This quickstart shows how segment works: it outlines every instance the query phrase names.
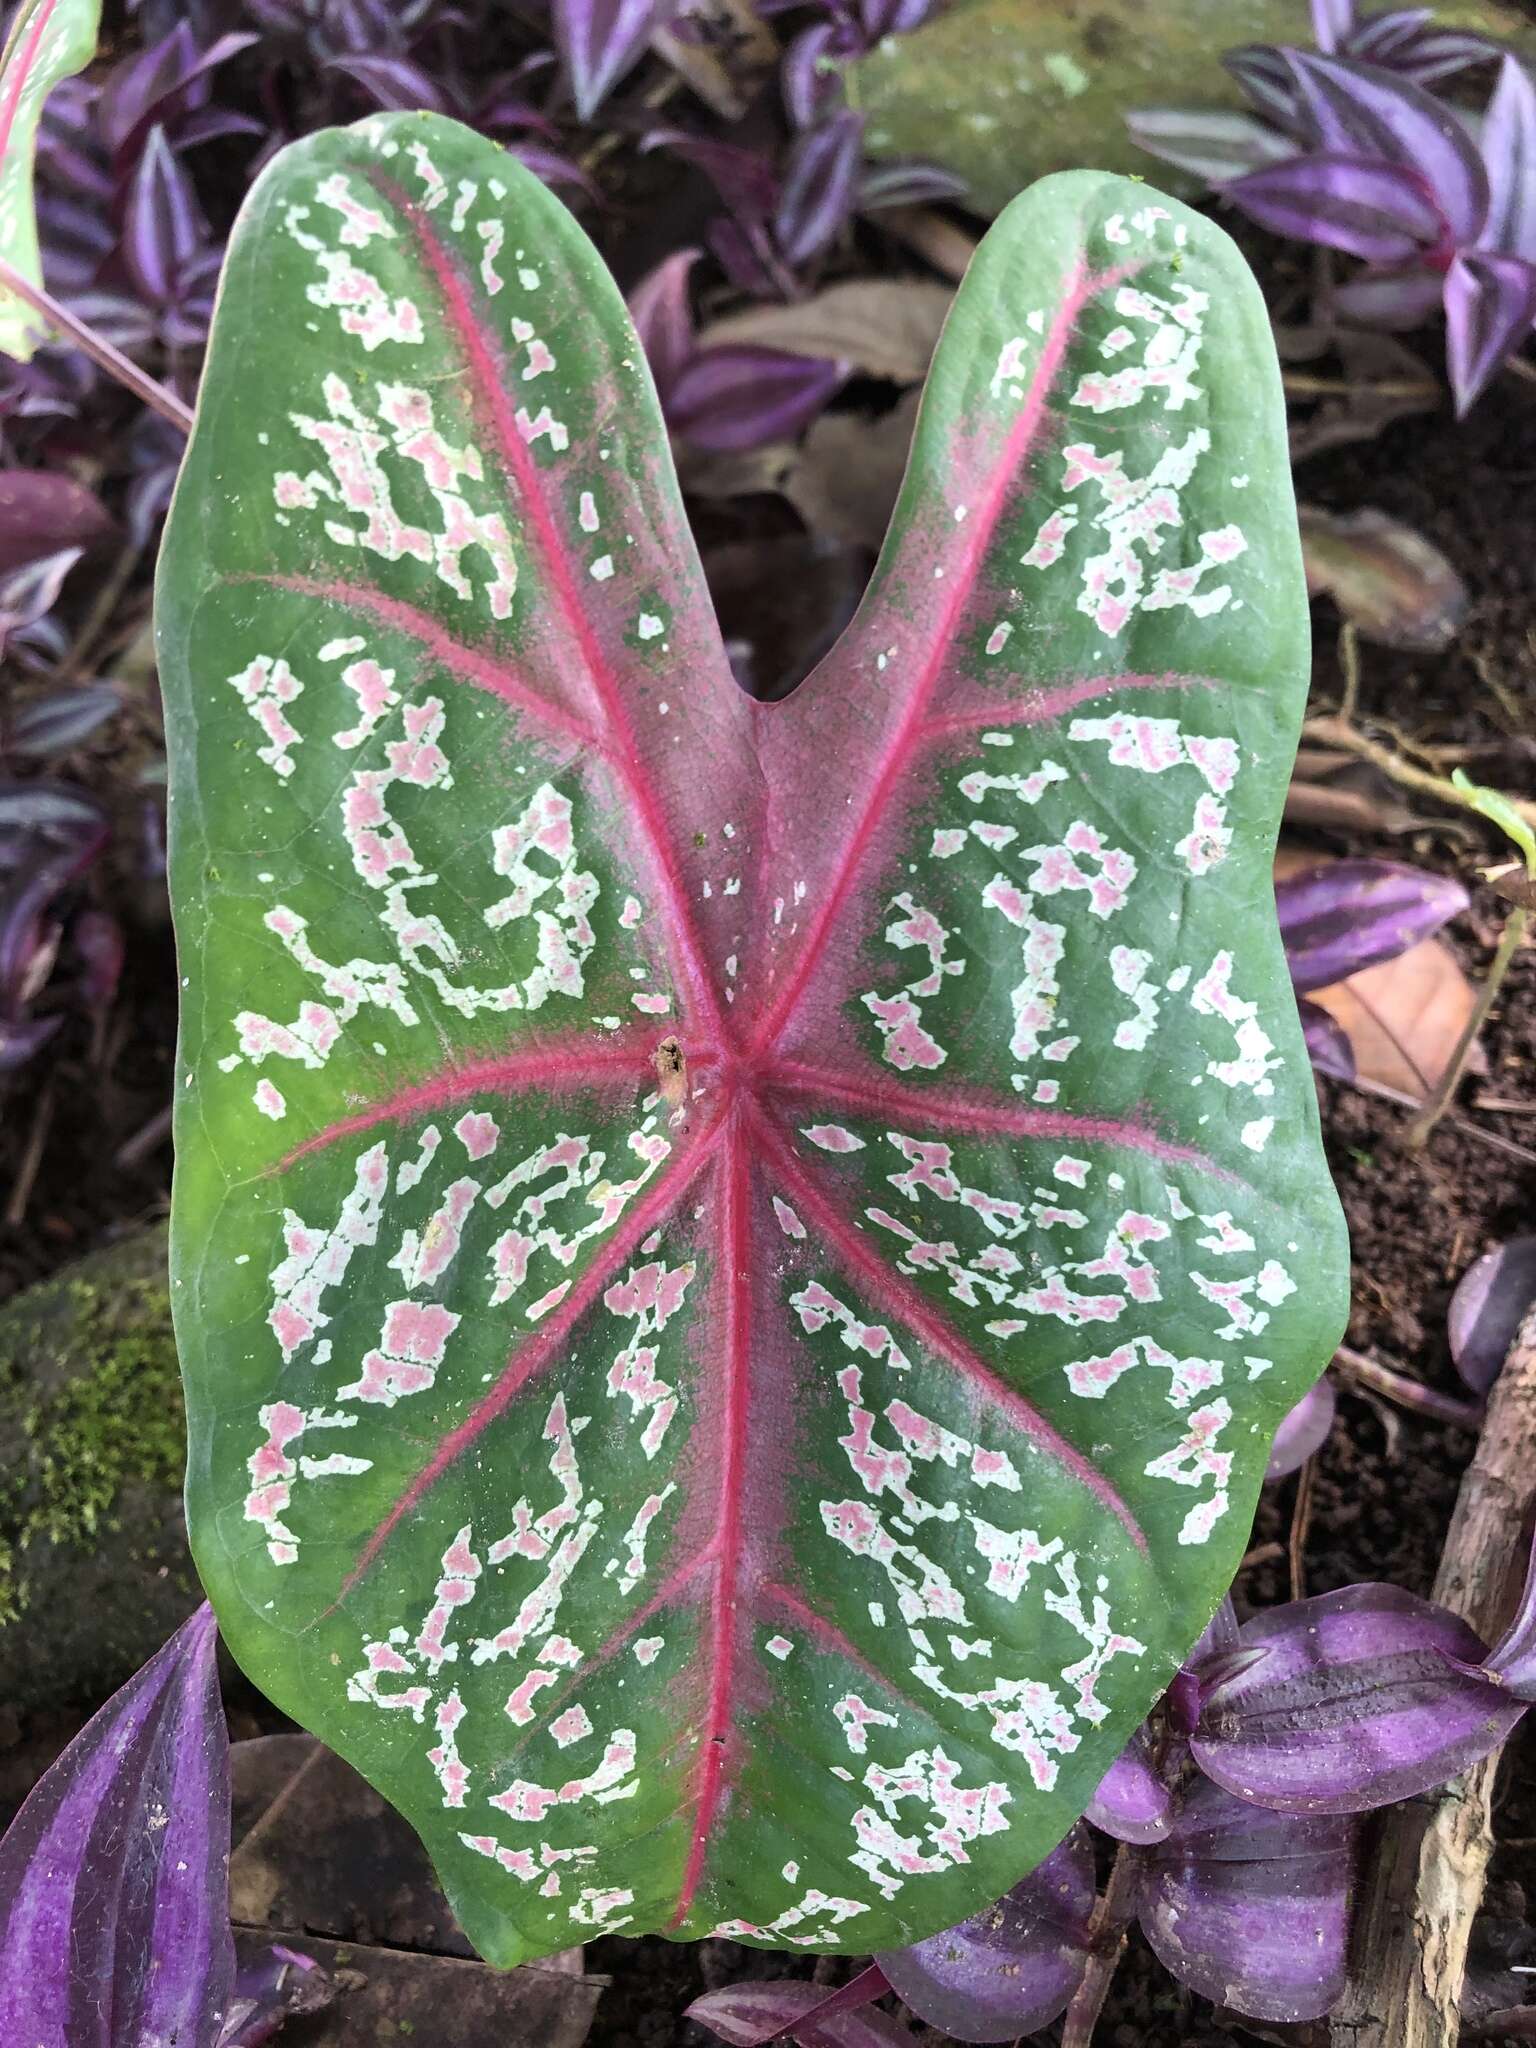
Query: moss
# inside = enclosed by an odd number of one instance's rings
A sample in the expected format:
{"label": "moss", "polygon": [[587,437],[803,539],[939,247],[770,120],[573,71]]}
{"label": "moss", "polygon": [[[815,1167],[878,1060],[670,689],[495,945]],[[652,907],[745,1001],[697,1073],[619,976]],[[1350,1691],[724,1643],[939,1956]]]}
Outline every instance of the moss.
{"label": "moss", "polygon": [[[0,1332],[0,1440],[18,1453],[0,1472],[0,1625],[18,1619],[29,1603],[28,1552],[34,1546],[93,1547],[115,1530],[113,1510],[125,1485],[136,1481],[160,1495],[178,1490],[185,1459],[185,1429],[179,1373],[165,1281],[155,1272],[105,1275],[81,1273],[64,1278],[27,1300],[25,1321]],[[28,1353],[40,1353],[66,1373],[26,1371]]]}

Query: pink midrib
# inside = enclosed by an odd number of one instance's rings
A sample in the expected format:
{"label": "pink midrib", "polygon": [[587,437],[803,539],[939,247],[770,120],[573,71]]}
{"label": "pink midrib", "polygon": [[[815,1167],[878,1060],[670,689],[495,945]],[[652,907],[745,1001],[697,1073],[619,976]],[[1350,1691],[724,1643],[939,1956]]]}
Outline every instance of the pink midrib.
{"label": "pink midrib", "polygon": [[9,69],[12,83],[0,101],[0,160],[9,148],[16,115],[32,71],[39,46],[57,6],[57,0],[45,0],[38,9],[22,50],[18,51]]}
{"label": "pink midrib", "polygon": [[725,1355],[724,1456],[721,1463],[719,1534],[708,1626],[711,1633],[711,1675],[688,1855],[670,1927],[679,1927],[691,1910],[704,1867],[714,1820],[722,1797],[740,1627],[739,1588],[743,1535],[741,1501],[750,1387],[750,1321],[751,1250],[746,1136],[739,1110],[731,1119],[723,1153],[724,1200],[721,1204],[720,1258],[725,1284]]}
{"label": "pink midrib", "polygon": [[1052,385],[1064,358],[1073,326],[1084,305],[1117,274],[1090,275],[1079,258],[1064,300],[1047,336],[1028,391],[1008,435],[969,532],[960,572],[950,582],[927,660],[875,778],[861,816],[846,842],[833,882],[804,941],[791,976],[762,1023],[753,1047],[758,1055],[774,1046],[783,1034],[820,963],[826,941],[852,887],[870,841],[884,814],[890,794],[909,764],[922,735],[928,707],[945,668],[963,614],[970,603],[1015,475],[1030,454]]}
{"label": "pink midrib", "polygon": [[526,530],[532,529],[547,579],[594,684],[616,744],[604,752],[628,794],[664,885],[665,910],[697,1014],[719,1040],[725,1037],[724,1019],[703,956],[652,785],[639,771],[639,751],[618,682],[588,618],[570,571],[563,540],[544,495],[542,474],[510,415],[500,364],[487,344],[460,274],[418,207],[388,179],[375,175],[375,183],[406,217],[432,275],[451,323],[472,370],[471,402],[488,410],[503,464],[517,486]]}

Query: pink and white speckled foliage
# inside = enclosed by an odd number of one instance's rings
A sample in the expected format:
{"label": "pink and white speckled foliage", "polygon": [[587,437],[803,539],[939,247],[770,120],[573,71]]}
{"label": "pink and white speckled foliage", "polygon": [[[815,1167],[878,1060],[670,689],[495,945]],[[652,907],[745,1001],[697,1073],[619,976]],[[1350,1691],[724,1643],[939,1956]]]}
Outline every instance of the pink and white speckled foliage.
{"label": "pink and white speckled foliage", "polygon": [[199,1561],[232,1649],[270,1695],[367,1773],[422,1831],[472,1939],[506,1963],[616,1928],[867,1952],[933,1933],[1006,1890],[1060,1838],[1207,1618],[1240,1552],[1273,1430],[1326,1358],[1341,1321],[1343,1246],[1270,900],[1269,857],[1303,695],[1307,631],[1277,379],[1259,295],[1221,232],[1133,184],[1083,173],[1046,181],[1005,214],[976,257],[933,368],[908,479],[872,590],[840,647],[788,701],[755,704],[734,685],[711,613],[645,367],[614,285],[562,206],[498,149],[444,120],[387,115],[287,150],[253,190],[233,241],[204,390],[162,564],[158,620],[173,751],[173,874],[185,981],[174,1273],[192,1429],[190,1512]]}

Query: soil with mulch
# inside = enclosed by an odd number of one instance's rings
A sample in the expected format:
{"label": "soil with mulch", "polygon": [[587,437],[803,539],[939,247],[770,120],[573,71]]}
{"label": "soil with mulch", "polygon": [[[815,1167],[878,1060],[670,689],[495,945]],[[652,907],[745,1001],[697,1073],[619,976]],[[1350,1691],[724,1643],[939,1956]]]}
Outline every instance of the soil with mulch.
{"label": "soil with mulch", "polygon": [[[1444,415],[1396,424],[1374,442],[1307,461],[1297,481],[1305,498],[1339,510],[1372,505],[1416,526],[1448,554],[1472,592],[1471,614],[1451,652],[1429,658],[1364,650],[1361,709],[1420,747],[1457,747],[1477,780],[1528,793],[1536,747],[1536,539],[1527,507],[1536,475],[1536,386],[1506,375],[1463,425]],[[1476,1256],[1531,1224],[1536,1210],[1536,948],[1521,956],[1485,1040],[1487,1075],[1464,1084],[1456,1111],[1419,1155],[1399,1143],[1407,1113],[1333,1083],[1321,1083],[1329,1160],[1349,1219],[1354,1258],[1351,1344],[1448,1393],[1462,1392],[1448,1359],[1444,1317],[1452,1286]],[[128,968],[115,1011],[103,1032],[73,1020],[23,1075],[0,1091],[0,1298],[165,1209],[170,1156],[154,1125],[173,1093],[175,970],[163,899],[124,862],[97,885],[129,926]],[[1306,1592],[1380,1579],[1427,1594],[1472,1438],[1340,1386],[1340,1420],[1315,1465],[1303,1552]],[[724,1941],[687,1945],[608,1938],[591,1945],[590,1966],[611,1976],[593,2038],[598,2048],[658,2048],[713,2039],[678,2016],[703,1989],[749,1976],[821,1973],[835,1983],[853,1964],[749,1951]],[[1175,1986],[1133,1940],[1096,2036],[1108,2048],[1198,2048],[1254,2035]],[[1525,1896],[1536,1897],[1536,1726],[1527,1723],[1510,1747],[1501,1773],[1492,1897],[1504,1918],[1523,1919]],[[1240,1609],[1291,1597],[1286,1552],[1299,1489],[1294,1479],[1265,1490],[1237,1593]],[[1435,821],[1392,839],[1308,834],[1322,851],[1405,858],[1467,875],[1466,843]],[[111,742],[103,739],[70,767],[115,806],[129,847],[141,799]],[[1500,901],[1484,887],[1452,937],[1473,977],[1486,968],[1501,925]],[[1313,708],[1331,709],[1342,692],[1331,612],[1320,606]],[[766,532],[756,501],[720,532],[738,586]],[[0,1724],[0,1776],[12,1780],[32,1731]],[[832,576],[825,599],[829,631],[857,595]],[[122,642],[133,638],[148,601],[145,589],[127,598]],[[768,522],[771,538],[793,537],[794,518],[778,506]],[[241,1733],[257,1729],[248,1697],[241,1703]]]}

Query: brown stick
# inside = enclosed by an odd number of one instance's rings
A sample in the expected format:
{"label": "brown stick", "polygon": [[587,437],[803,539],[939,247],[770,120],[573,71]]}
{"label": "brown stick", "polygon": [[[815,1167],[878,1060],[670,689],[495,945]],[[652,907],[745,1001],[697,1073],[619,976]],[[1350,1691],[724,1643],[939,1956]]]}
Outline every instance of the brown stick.
{"label": "brown stick", "polygon": [[[1481,1898],[1492,1844],[1491,1801],[1500,1754],[1496,1751],[1450,1785],[1385,1813],[1356,1906],[1350,1979],[1331,2021],[1332,2048],[1455,2048],[1460,2028],[1459,2003],[1471,1924]],[[1536,1496],[1536,1314],[1528,1311],[1489,1398],[1486,1423],[1462,1483],[1432,1595],[1492,1643],[1505,1625],[1519,1596],[1527,1550],[1523,1537]]]}

